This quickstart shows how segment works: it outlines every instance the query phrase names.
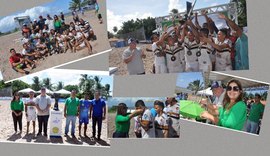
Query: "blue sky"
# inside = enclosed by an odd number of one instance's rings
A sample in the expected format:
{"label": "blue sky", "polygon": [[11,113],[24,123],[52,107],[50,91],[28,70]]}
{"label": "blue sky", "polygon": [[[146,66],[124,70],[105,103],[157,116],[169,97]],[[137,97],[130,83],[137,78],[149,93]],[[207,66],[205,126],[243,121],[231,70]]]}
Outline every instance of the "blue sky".
{"label": "blue sky", "polygon": [[[174,8],[178,9],[181,12],[185,11],[186,5],[186,0],[137,0],[133,1],[121,0],[107,0],[107,6],[108,26],[108,30],[111,31],[114,26],[117,26],[119,30],[120,29],[122,24],[122,22],[132,19],[150,17],[148,16],[155,17],[168,15],[170,11]],[[230,0],[197,0],[197,2],[195,6],[195,9],[203,8],[213,6],[230,2]],[[193,0],[189,1],[193,2]]]}
{"label": "blue sky", "polygon": [[196,80],[201,80],[199,81],[204,82],[204,80],[203,76],[201,72],[194,72],[190,73],[182,73],[178,74],[176,85],[176,86],[184,88],[186,88],[190,82],[192,82]]}
{"label": "blue sky", "polygon": [[40,6],[38,6],[24,10],[17,12],[15,12],[7,16],[3,17],[0,18],[0,32],[6,32],[14,29],[17,25],[13,19],[17,16],[24,16],[29,15],[32,20],[36,18],[38,18],[39,15],[43,15],[44,16],[48,14],[49,14],[52,16],[55,14],[60,14],[60,12],[64,12],[64,13],[68,11],[69,4],[70,0],[55,0],[49,3],[46,3]]}

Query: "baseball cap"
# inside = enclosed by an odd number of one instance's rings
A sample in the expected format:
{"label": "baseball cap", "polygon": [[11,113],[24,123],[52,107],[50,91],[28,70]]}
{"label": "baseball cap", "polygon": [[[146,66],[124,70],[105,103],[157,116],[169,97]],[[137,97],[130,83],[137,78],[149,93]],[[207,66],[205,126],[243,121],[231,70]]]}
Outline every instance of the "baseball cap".
{"label": "baseball cap", "polygon": [[211,85],[211,89],[212,91],[215,87],[216,88],[222,87],[221,81],[213,81],[213,83]]}
{"label": "baseball cap", "polygon": [[130,44],[134,42],[136,43],[136,40],[134,38],[130,38],[129,40],[128,38],[128,44]]}

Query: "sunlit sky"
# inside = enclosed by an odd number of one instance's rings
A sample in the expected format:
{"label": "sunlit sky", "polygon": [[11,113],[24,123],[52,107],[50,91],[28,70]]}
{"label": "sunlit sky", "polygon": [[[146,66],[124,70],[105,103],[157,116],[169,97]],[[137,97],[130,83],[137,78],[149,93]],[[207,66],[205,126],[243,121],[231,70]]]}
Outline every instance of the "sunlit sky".
{"label": "sunlit sky", "polygon": [[187,88],[187,87],[189,83],[194,81],[197,80],[201,80],[199,81],[204,82],[204,80],[203,76],[201,72],[194,72],[190,73],[182,73],[178,74],[176,86],[183,88]]}

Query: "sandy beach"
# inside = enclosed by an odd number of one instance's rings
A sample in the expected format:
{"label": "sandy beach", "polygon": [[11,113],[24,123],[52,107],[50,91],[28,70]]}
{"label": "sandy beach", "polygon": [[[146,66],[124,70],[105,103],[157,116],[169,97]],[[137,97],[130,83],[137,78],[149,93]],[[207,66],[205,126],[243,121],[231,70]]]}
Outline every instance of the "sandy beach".
{"label": "sandy beach", "polygon": [[[25,75],[18,73],[12,69],[10,64],[9,61],[10,54],[9,50],[14,47],[17,52],[22,52],[22,43],[19,42],[20,38],[22,38],[21,32],[20,31],[15,33],[0,37],[0,63],[1,61],[0,67],[1,73],[2,71],[3,79],[6,81],[14,79]],[[83,17],[80,13],[79,15],[80,17],[89,22],[93,29],[96,36],[97,36],[97,40],[93,41],[90,41],[91,46],[92,44],[93,49],[92,53],[94,54],[110,49],[110,47],[107,36],[106,26],[106,22],[104,19],[103,24],[100,24],[94,10],[90,10],[92,11],[87,11]],[[70,49],[65,53],[59,54],[55,54],[46,58],[45,60],[38,61],[35,69],[31,70],[30,73],[33,73],[39,71],[59,65],[88,56],[89,56],[87,48],[85,48],[75,53],[71,53]],[[72,16],[65,17],[66,23],[73,21]],[[100,10],[105,9],[107,9],[102,4]]]}
{"label": "sandy beach", "polygon": [[[109,66],[112,67],[116,67],[118,68],[118,72],[114,75],[128,75],[127,66],[123,61],[122,59],[122,55],[125,49],[129,48],[127,47],[123,47],[121,48],[112,48],[114,49],[110,52],[109,61]],[[151,49],[151,44],[138,44],[137,47],[140,47],[143,51],[144,49],[145,55],[146,53],[146,58],[144,59],[143,60],[146,74],[153,74],[152,69],[154,61],[154,55],[152,52],[148,52],[147,53],[146,48]]]}
{"label": "sandy beach", "polygon": [[[114,120],[115,122],[116,113],[108,113],[108,138],[112,138],[113,133],[115,130],[115,124]],[[135,123],[134,119],[131,119],[130,129],[129,134],[129,138],[136,138],[134,131],[134,127]]]}
{"label": "sandy beach", "polygon": [[[24,113],[22,122],[23,126],[23,131],[20,135],[19,133],[15,134],[14,133],[14,129],[13,122],[11,114],[12,114],[10,108],[10,101],[2,101],[1,99],[0,104],[0,120],[2,124],[0,124],[0,141],[14,142],[19,143],[43,143],[50,144],[69,145],[73,145],[94,146],[110,146],[110,142],[107,136],[107,119],[104,120],[102,124],[102,129],[101,140],[99,141],[95,140],[97,139],[90,138],[92,135],[92,124],[91,119],[89,122],[87,132],[87,136],[89,137],[83,137],[85,136],[80,137],[78,133],[78,125],[79,123],[77,118],[76,125],[76,132],[75,134],[76,138],[72,138],[70,134],[66,138],[63,133],[61,138],[47,138],[43,136],[39,136],[37,137],[31,133],[33,132],[32,128],[32,125],[30,125],[29,133],[30,134],[26,135],[26,117]],[[65,118],[63,115],[62,124],[62,131],[64,134],[65,122]],[[60,103],[59,106],[60,110],[63,110],[64,104]],[[36,120],[36,134],[38,131],[38,123]],[[50,125],[49,123],[48,127],[49,129]],[[48,132],[49,134],[49,130],[48,128]],[[83,130],[83,126],[82,129]],[[83,131],[82,132],[83,135]]]}

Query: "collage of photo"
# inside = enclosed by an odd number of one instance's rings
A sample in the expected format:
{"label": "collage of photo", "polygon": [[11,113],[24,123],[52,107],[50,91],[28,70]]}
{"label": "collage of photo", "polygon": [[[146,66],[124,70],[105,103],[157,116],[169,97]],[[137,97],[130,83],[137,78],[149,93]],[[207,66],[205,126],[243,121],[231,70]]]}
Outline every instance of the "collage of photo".
{"label": "collage of photo", "polygon": [[[264,112],[267,102],[269,83],[237,76],[237,71],[250,70],[251,65],[249,54],[255,52],[249,51],[246,0],[213,0],[211,4],[207,1],[192,0],[188,1],[181,1],[181,4],[170,4],[168,9],[168,2],[158,0],[161,5],[156,8],[152,8],[152,2],[138,0],[133,2],[120,0],[111,1],[101,0],[55,0],[48,3],[11,14],[5,17],[0,17],[0,121],[0,142],[33,143],[106,147],[110,146],[110,139],[127,138],[158,139],[162,138],[171,139],[181,139],[182,135],[181,127],[181,120],[198,123],[255,135],[259,135],[264,124],[263,120]],[[175,90],[171,90],[172,95],[165,95],[161,97],[113,96],[114,88],[118,85],[123,85],[114,82],[119,77],[146,76],[154,74],[157,78],[163,74],[171,76],[177,75],[176,82],[163,82],[175,85]],[[61,69],[61,65],[68,65],[75,61],[79,63],[81,59],[90,58],[97,58],[103,56],[95,62],[87,61],[87,65],[81,62],[76,69]],[[107,71],[97,71],[92,68],[108,63]],[[133,88],[121,86],[127,92]],[[137,11],[127,6],[138,6]],[[225,73],[229,71],[236,71],[234,75]],[[138,82],[128,82],[135,87]],[[107,50],[106,55],[101,55]]]}

